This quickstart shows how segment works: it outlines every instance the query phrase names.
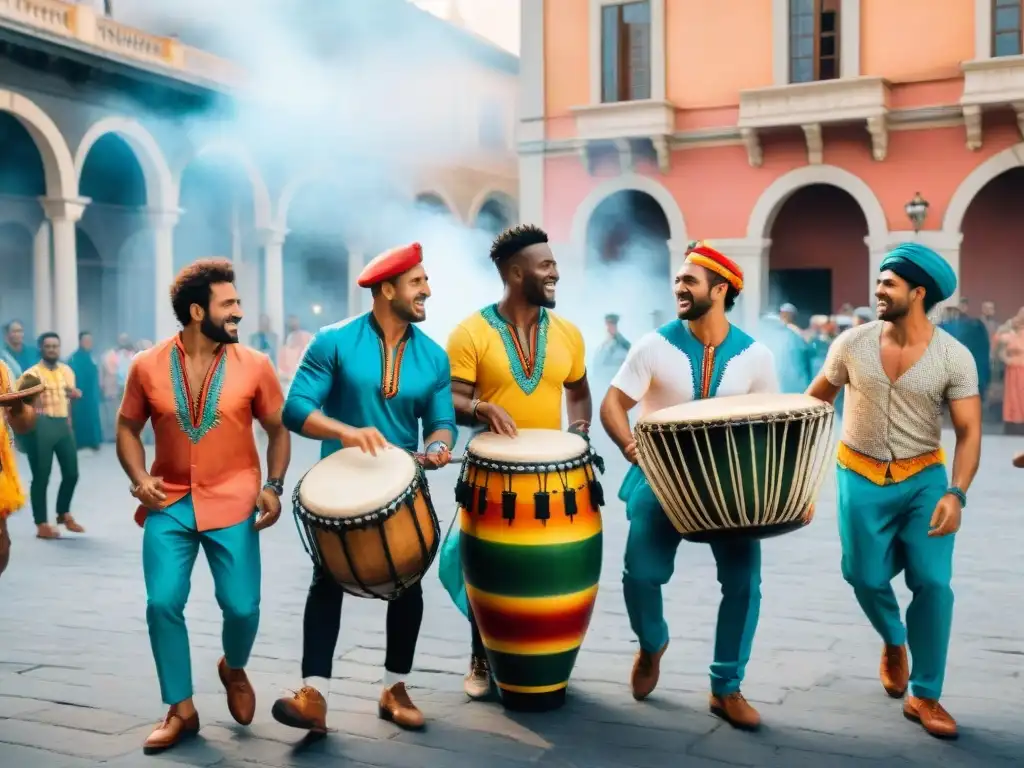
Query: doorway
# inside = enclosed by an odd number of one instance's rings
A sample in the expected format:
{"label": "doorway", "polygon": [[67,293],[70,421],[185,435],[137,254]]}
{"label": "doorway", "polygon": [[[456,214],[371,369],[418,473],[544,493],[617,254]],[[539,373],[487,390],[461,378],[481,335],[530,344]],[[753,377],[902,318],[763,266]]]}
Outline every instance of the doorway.
{"label": "doorway", "polygon": [[809,268],[805,269],[787,269],[769,270],[768,312],[777,313],[781,304],[791,303],[797,307],[796,323],[801,327],[806,328],[812,315],[829,315],[833,314],[832,303],[832,273],[830,269]]}

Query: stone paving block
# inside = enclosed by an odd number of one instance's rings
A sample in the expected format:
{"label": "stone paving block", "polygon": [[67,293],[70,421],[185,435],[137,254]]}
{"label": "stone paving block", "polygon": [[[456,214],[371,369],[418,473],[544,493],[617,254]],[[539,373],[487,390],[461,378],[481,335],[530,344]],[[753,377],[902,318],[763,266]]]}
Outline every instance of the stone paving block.
{"label": "stone paving block", "polygon": [[48,724],[9,719],[0,720],[0,757],[4,756],[1,749],[10,744],[49,750],[60,754],[100,760],[116,757],[138,748],[152,728],[147,726],[112,736]]}
{"label": "stone paving block", "polygon": [[77,757],[61,754],[44,749],[27,747],[12,744],[0,743],[0,764],[6,768],[94,768],[97,764],[95,760],[87,758]]}
{"label": "stone paving block", "polygon": [[56,705],[42,710],[18,715],[18,720],[59,726],[76,730],[108,735],[116,735],[137,729],[149,722],[138,716],[131,716],[120,713],[85,707],[62,705]]}

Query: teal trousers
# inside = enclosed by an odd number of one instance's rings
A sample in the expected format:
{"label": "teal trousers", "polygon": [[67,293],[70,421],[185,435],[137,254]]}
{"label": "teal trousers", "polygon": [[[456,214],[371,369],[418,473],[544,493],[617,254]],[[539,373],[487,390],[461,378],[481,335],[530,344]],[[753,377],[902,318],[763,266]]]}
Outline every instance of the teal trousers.
{"label": "teal trousers", "polygon": [[223,614],[222,642],[227,665],[235,670],[246,666],[258,630],[261,592],[261,563],[258,532],[254,528],[255,516],[228,528],[198,532],[191,497],[187,496],[164,510],[149,512],[144,524],[143,547],[143,566],[147,597],[147,621],[150,640],[164,704],[173,705],[191,697],[193,693],[190,650],[184,614],[190,591],[192,570],[200,548],[205,551],[215,585],[215,596]]}
{"label": "teal trousers", "polygon": [[[619,497],[625,501],[629,527],[623,576],[623,590],[630,623],[642,649],[653,653],[661,649],[669,640],[669,630],[664,616],[662,590],[673,574],[675,557],[682,537],[672,525],[639,468],[633,466],[624,483]],[[740,690],[750,655],[760,610],[761,558],[760,542],[756,540],[731,540],[711,544],[722,594],[718,613],[713,663],[710,668],[711,692],[723,696]]]}
{"label": "teal trousers", "polygon": [[[951,585],[954,536],[929,537],[930,520],[936,505],[947,490],[947,476],[943,465],[934,465],[901,482],[881,486],[844,467],[837,468],[838,520],[842,552],[842,572],[868,619],[887,645],[908,645],[912,661],[910,684],[912,695],[922,698],[939,699],[942,692],[954,603]],[[900,571],[904,572],[905,581],[913,596],[907,611],[905,628],[891,581]]]}

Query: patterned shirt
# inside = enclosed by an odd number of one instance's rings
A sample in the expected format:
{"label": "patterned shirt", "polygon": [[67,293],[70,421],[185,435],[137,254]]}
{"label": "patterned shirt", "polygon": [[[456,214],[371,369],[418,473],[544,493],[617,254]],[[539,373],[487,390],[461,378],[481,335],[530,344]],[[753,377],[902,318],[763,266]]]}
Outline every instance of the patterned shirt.
{"label": "patterned shirt", "polygon": [[[193,398],[188,382],[184,348],[178,335],[140,353],[132,360],[119,415],[141,425],[151,418],[155,437],[155,458],[149,474],[164,479],[165,508],[191,493],[198,531],[221,529],[240,523],[253,514],[261,486],[261,467],[254,436],[253,419],[264,419],[282,408],[284,397],[273,365],[266,355],[240,344],[224,344],[215,357],[198,398]],[[142,526],[147,511],[141,508],[136,511],[136,521]],[[198,410],[190,404],[198,399]]]}
{"label": "patterned shirt", "polygon": [[479,400],[493,403],[505,409],[519,428],[562,429],[563,387],[580,381],[586,375],[585,344],[578,328],[560,316],[541,308],[538,322],[534,327],[529,350],[524,350],[516,331],[499,313],[496,305],[490,305],[461,322],[450,335],[447,346],[452,379],[475,385]]}
{"label": "patterned shirt", "polygon": [[884,321],[874,321],[841,333],[833,343],[825,363],[824,374],[833,386],[847,386],[841,441],[857,452],[878,461],[887,462],[910,459],[941,449],[942,410],[945,403],[979,395],[978,371],[973,357],[968,348],[937,326],[923,356],[893,384],[884,371],[881,360],[881,337]]}
{"label": "patterned shirt", "polygon": [[56,363],[52,368],[41,362],[23,371],[23,377],[30,374],[36,376],[44,386],[44,390],[37,399],[35,406],[38,414],[56,418],[68,418],[70,414],[70,401],[68,395],[68,390],[73,390],[76,386],[75,374],[69,366],[61,362]]}

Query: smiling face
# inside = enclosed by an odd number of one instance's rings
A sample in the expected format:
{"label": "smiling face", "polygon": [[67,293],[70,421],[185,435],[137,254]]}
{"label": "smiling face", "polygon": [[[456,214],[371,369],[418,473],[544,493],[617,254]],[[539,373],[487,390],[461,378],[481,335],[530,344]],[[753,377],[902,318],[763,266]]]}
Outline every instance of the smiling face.
{"label": "smiling face", "polygon": [[727,284],[723,283],[712,286],[709,272],[705,267],[690,263],[685,263],[674,278],[674,289],[677,306],[677,314],[680,319],[689,321],[698,320],[710,311],[716,301],[722,301],[728,289]]}
{"label": "smiling face", "polygon": [[217,343],[237,343],[239,326],[243,316],[240,299],[233,283],[224,282],[211,284],[208,306],[205,310],[197,304],[192,305],[192,319],[200,321],[200,330],[206,337]]}
{"label": "smiling face", "polygon": [[925,289],[921,287],[912,288],[908,282],[890,270],[886,270],[880,274],[876,284],[876,290],[875,294],[877,301],[876,313],[878,318],[885,321],[892,322],[906,317],[914,303],[924,300]]}
{"label": "smiling face", "polygon": [[425,305],[426,299],[432,296],[427,273],[422,265],[417,265],[400,276],[392,283],[386,283],[382,290],[390,303],[391,308],[395,315],[406,322],[415,323],[423,322],[426,318]]}
{"label": "smiling face", "polygon": [[517,254],[515,263],[510,270],[511,277],[520,283],[522,294],[529,304],[550,309],[555,307],[556,285],[560,279],[555,258],[549,246],[544,243],[529,246]]}

